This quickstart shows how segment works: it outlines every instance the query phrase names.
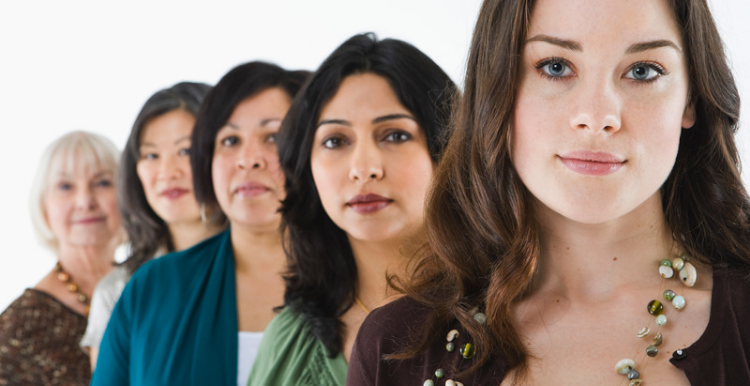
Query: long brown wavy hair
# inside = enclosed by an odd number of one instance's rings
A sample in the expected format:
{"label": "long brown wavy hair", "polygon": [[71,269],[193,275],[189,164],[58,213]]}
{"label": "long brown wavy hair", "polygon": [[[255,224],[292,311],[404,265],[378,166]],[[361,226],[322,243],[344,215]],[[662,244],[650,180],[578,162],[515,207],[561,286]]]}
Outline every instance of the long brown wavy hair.
{"label": "long brown wavy hair", "polygon": [[[510,149],[513,114],[523,47],[534,0],[484,0],[474,32],[467,68],[464,98],[453,115],[455,131],[436,171],[426,210],[427,246],[414,262],[413,275],[408,282],[395,282],[407,295],[435,310],[415,341],[404,352],[389,356],[392,360],[416,357],[430,346],[431,339],[442,334],[445,325],[456,318],[471,336],[477,348],[477,359],[465,373],[471,373],[486,364],[491,355],[500,355],[510,368],[525,373],[528,353],[512,323],[511,304],[523,298],[528,291],[538,263],[538,226],[531,211],[531,195],[520,180],[511,160]],[[747,268],[750,264],[750,202],[740,179],[740,161],[733,137],[738,127],[740,104],[738,91],[724,55],[722,42],[705,0],[669,0],[681,31],[689,77],[691,103],[695,106],[697,118],[694,127],[683,131],[674,168],[661,189],[663,208],[668,226],[681,242],[681,247],[705,264]],[[488,316],[486,326],[473,322],[472,311],[477,306]]]}

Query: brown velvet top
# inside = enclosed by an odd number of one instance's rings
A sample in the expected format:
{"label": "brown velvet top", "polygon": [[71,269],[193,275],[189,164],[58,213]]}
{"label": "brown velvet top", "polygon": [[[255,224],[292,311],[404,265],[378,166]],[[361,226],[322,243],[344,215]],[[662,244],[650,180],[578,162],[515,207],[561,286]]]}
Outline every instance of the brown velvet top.
{"label": "brown velvet top", "polygon": [[[372,312],[361,326],[350,360],[346,385],[358,386],[375,385],[422,385],[426,379],[436,380],[433,374],[439,367],[445,370],[446,376],[435,382],[435,386],[442,386],[459,369],[466,369],[469,360],[463,359],[457,349],[470,340],[457,321],[453,321],[444,331],[456,328],[460,334],[456,340],[454,353],[447,353],[445,336],[436,337],[435,342],[423,355],[409,360],[397,361],[382,360],[383,355],[402,351],[412,334],[418,333],[431,310],[409,298],[402,298]],[[685,348],[682,356],[674,355],[670,362],[676,367],[683,370],[692,386],[727,386],[750,385],[750,277],[747,271],[730,271],[724,268],[715,268],[709,323],[701,337],[689,347]],[[494,356],[480,371],[462,379],[453,379],[467,385],[499,385],[505,376],[506,367],[502,358]]]}
{"label": "brown velvet top", "polygon": [[90,362],[87,354],[82,351],[79,344],[85,330],[87,321],[85,317],[72,310],[47,293],[28,288],[24,293],[11,304],[0,316],[0,385],[89,385],[91,377]]}

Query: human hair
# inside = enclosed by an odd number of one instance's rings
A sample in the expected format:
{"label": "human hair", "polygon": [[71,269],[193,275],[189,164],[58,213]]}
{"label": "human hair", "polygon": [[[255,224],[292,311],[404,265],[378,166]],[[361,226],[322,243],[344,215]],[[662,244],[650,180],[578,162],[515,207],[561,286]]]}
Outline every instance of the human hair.
{"label": "human hair", "polygon": [[141,265],[153,258],[160,249],[169,252],[175,251],[167,224],[151,207],[147,200],[142,182],[137,173],[137,166],[140,156],[141,138],[145,127],[156,118],[174,110],[182,110],[196,116],[202,102],[211,87],[205,83],[181,82],[170,87],[157,91],[146,101],[136,118],[123,151],[121,162],[122,167],[119,177],[118,189],[119,207],[122,214],[123,225],[130,242],[128,256],[122,265],[131,273],[138,269]]}
{"label": "human hair", "polygon": [[353,74],[370,73],[386,78],[401,104],[413,114],[425,134],[430,157],[435,163],[441,158],[450,121],[451,103],[458,90],[446,73],[434,62],[417,48],[403,41],[392,39],[377,40],[375,34],[360,34],[352,37],[339,46],[320,66],[294,101],[280,129],[278,145],[280,162],[285,175],[286,198],[282,203],[282,225],[286,231],[289,265],[285,278],[286,282],[285,304],[305,319],[315,337],[323,343],[331,357],[340,352],[342,345],[342,322],[338,319],[353,305],[357,287],[357,269],[352,250],[345,232],[334,223],[323,208],[311,171],[311,158],[312,146],[321,111],[334,95],[345,78]]}
{"label": "human hair", "polygon": [[237,66],[224,75],[213,89],[208,94],[197,116],[195,128],[192,134],[192,148],[191,165],[193,176],[193,182],[196,199],[213,213],[220,211],[219,205],[213,187],[212,164],[217,133],[227,122],[237,105],[249,98],[271,88],[279,88],[285,91],[291,99],[296,95],[309,74],[308,70],[288,71],[274,64],[258,61],[254,61]]}
{"label": "human hair", "polygon": [[37,239],[46,247],[56,253],[59,246],[57,237],[53,233],[46,220],[47,210],[45,200],[45,193],[50,187],[51,178],[59,173],[71,170],[81,165],[92,168],[99,168],[113,172],[115,181],[117,180],[120,152],[110,140],[101,135],[84,131],[74,131],[64,135],[48,145],[43,154],[33,180],[30,196],[30,210],[32,222]]}
{"label": "human hair", "polygon": [[[427,206],[426,223],[428,248],[413,270],[413,278],[402,286],[407,295],[434,310],[406,351],[389,357],[393,359],[416,357],[430,346],[434,337],[443,334],[446,323],[456,319],[468,333],[476,347],[476,359],[464,373],[474,372],[488,362],[490,355],[500,355],[509,367],[524,374],[529,354],[512,322],[511,306],[527,294],[538,265],[539,247],[539,226],[533,214],[532,197],[518,176],[510,155],[513,115],[523,49],[534,0],[484,0],[472,39],[468,61],[464,96],[455,115],[455,130],[436,173]],[[733,136],[738,128],[739,95],[724,54],[721,40],[705,0],[670,0],[682,39],[689,76],[689,94],[697,115],[695,125],[690,130],[683,130],[674,167],[660,191],[667,225],[682,249],[702,263],[747,268],[750,264],[750,203],[739,174],[740,162]],[[486,326],[473,322],[472,311],[476,307],[483,310],[487,318]]]}

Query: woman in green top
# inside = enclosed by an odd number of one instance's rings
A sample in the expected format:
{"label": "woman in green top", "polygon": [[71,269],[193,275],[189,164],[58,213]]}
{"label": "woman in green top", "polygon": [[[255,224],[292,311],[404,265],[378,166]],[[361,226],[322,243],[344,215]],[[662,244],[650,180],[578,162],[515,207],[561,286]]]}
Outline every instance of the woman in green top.
{"label": "woman in green top", "polygon": [[409,240],[420,235],[424,212],[424,201],[434,168],[440,157],[446,139],[452,101],[458,95],[454,83],[435,63],[415,47],[402,41],[390,39],[379,41],[371,33],[351,37],[328,57],[294,101],[280,131],[278,145],[280,161],[285,174],[287,195],[282,204],[282,220],[289,238],[289,270],[286,276],[285,308],[268,325],[248,385],[343,385],[346,379],[347,363],[359,327],[369,311],[392,300],[393,294],[388,291],[387,274],[402,272],[406,261],[403,251]]}

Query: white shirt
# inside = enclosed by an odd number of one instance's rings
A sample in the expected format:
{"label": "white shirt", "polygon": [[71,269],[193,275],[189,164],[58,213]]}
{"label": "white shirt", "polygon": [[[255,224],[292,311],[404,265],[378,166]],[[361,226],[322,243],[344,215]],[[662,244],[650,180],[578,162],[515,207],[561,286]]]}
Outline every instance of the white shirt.
{"label": "white shirt", "polygon": [[237,382],[238,386],[246,386],[248,381],[249,375],[256,357],[257,357],[259,347],[263,336],[263,332],[251,332],[239,331],[238,348],[238,365]]}

